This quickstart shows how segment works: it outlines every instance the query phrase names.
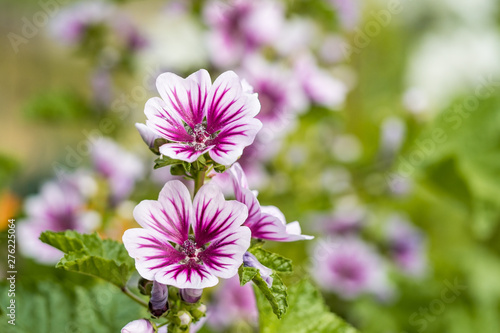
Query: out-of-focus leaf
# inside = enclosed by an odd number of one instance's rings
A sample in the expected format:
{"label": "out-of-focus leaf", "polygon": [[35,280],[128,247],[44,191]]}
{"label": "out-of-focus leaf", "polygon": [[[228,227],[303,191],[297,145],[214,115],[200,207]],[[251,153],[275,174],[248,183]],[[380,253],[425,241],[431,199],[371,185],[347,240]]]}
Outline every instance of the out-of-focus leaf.
{"label": "out-of-focus leaf", "polygon": [[79,95],[76,92],[67,90],[60,90],[47,92],[34,96],[27,104],[24,108],[24,115],[30,119],[37,120],[42,120],[54,122],[69,120],[81,119],[89,115],[91,109],[86,101]]}
{"label": "out-of-focus leaf", "polygon": [[319,291],[307,280],[303,280],[296,285],[290,288],[288,292],[289,298],[289,310],[280,321],[271,314],[269,303],[264,299],[263,295],[256,293],[257,302],[259,311],[259,319],[260,329],[262,333],[286,332],[289,333],[354,333],[358,331],[336,315],[329,311]]}
{"label": "out-of-focus leaf", "polygon": [[[65,332],[117,332],[130,321],[141,316],[141,307],[129,299],[116,288],[112,286],[99,283],[89,287],[74,286],[70,287],[47,281],[40,281],[34,287],[25,289],[20,284],[16,291],[16,326],[7,323],[8,317],[2,317],[0,324],[0,331],[6,333],[33,332],[42,333]],[[5,308],[10,300],[7,294],[8,286],[4,283],[0,288],[1,293],[0,298],[1,307]]]}

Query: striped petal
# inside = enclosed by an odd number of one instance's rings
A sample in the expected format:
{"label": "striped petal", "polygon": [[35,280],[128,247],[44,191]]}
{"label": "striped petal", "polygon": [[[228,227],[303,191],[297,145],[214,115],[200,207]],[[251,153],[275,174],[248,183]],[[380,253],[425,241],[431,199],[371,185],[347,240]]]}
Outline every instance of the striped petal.
{"label": "striped petal", "polygon": [[252,118],[246,118],[239,121],[233,122],[225,126],[218,135],[212,142],[215,146],[209,153],[213,160],[220,164],[227,165],[234,163],[242,154],[244,148],[252,144],[257,134],[262,127],[262,123],[258,119]]}
{"label": "striped petal", "polygon": [[212,184],[207,184],[202,187],[194,199],[194,205],[196,220],[194,227],[195,241],[198,246],[206,246],[206,249],[201,253],[199,257],[210,272],[218,277],[227,278],[231,277],[236,273],[238,268],[241,264],[243,255],[250,245],[251,232],[247,227],[242,226],[248,215],[247,208],[241,203],[234,201],[225,201],[221,190],[216,186]]}
{"label": "striped petal", "polygon": [[206,115],[207,117],[207,132],[212,133],[220,132],[213,141],[215,145],[214,149],[210,152],[211,157],[218,163],[227,165],[233,163],[241,154],[244,148],[252,143],[258,131],[261,129],[262,125],[260,121],[254,118],[260,110],[260,104],[257,95],[248,93],[243,90],[241,82],[238,76],[231,70],[220,75],[216,80],[210,90],[207,103]]}
{"label": "striped petal", "polygon": [[195,147],[191,146],[187,144],[177,143],[168,143],[163,145],[159,149],[160,153],[173,159],[177,159],[191,163],[197,160],[199,156],[203,155],[206,152],[213,148],[215,146],[209,146],[202,150],[196,150]]}
{"label": "striped petal", "polygon": [[157,280],[156,275],[160,272],[184,259],[184,255],[179,252],[169,243],[170,239],[164,237],[164,235],[152,230],[137,228],[126,230],[122,238],[125,247],[131,257],[135,259],[136,268],[142,277],[149,280],[154,280],[166,284],[164,282]]}
{"label": "striped petal", "polygon": [[165,102],[169,113],[182,120],[192,128],[197,124],[201,123],[203,119],[205,106],[209,89],[211,85],[211,81],[209,73],[206,70],[202,69],[184,79],[172,73],[166,73],[162,74],[157,78],[156,85],[161,97]]}
{"label": "striped petal", "polygon": [[154,231],[158,234],[169,240],[178,244],[181,244],[188,239],[190,225],[193,218],[191,201],[189,192],[184,184],[179,181],[175,180],[166,184],[160,193],[158,201],[150,200],[142,201],[134,210],[133,214],[135,219],[143,228]]}
{"label": "striped petal", "polygon": [[185,130],[182,120],[179,115],[170,111],[168,108],[167,103],[158,97],[153,97],[146,102],[144,113],[147,117],[146,125],[154,132],[160,136],[167,139],[167,140],[179,142],[189,142],[193,139]]}
{"label": "striped petal", "polygon": [[287,225],[284,214],[276,207],[272,206],[261,206],[254,192],[249,189],[246,177],[239,163],[235,163],[229,170],[233,183],[236,200],[244,204],[248,209],[249,213],[244,225],[250,228],[253,239],[254,238],[264,239],[276,241],[287,242],[301,240],[308,240],[314,237],[301,234],[300,226],[298,222],[293,222]]}

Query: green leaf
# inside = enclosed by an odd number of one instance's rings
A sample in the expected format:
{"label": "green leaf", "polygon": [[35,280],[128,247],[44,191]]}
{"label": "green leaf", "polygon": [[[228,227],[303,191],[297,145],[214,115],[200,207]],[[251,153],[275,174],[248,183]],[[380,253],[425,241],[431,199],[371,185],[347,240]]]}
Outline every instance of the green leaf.
{"label": "green leaf", "polygon": [[[122,327],[132,320],[146,315],[143,308],[130,299],[113,286],[102,283],[94,283],[90,286],[85,287],[67,284],[63,285],[50,281],[35,281],[36,277],[25,277],[16,288],[16,326],[7,323],[8,317],[2,317],[0,323],[0,332],[10,333],[27,332],[47,333],[60,332],[119,332]],[[0,286],[0,300],[1,308],[5,308],[9,302],[8,291],[9,287],[5,281]],[[31,279],[30,283],[25,283]]]}
{"label": "green leaf", "polygon": [[260,332],[265,333],[283,332],[290,333],[356,333],[358,331],[339,317],[331,312],[329,310],[319,292],[308,280],[303,280],[289,289],[288,294],[289,310],[280,321],[275,316],[271,314],[271,306],[261,293],[256,293],[256,297],[259,313],[259,320]]}
{"label": "green leaf", "polygon": [[261,248],[252,248],[248,250],[258,259],[261,264],[275,271],[282,273],[292,273],[292,260],[288,259],[277,254],[265,250]]}
{"label": "green leaf", "polygon": [[259,272],[257,268],[251,267],[246,267],[242,265],[239,267],[238,272],[240,281],[240,285],[242,286],[244,285],[253,279]]}
{"label": "green leaf", "polygon": [[179,164],[175,164],[177,165],[172,165],[171,170],[170,168],[170,173],[173,175],[178,176],[182,176],[186,175],[185,169],[184,169],[183,165]]}
{"label": "green leaf", "polygon": [[191,163],[190,163],[183,161],[182,163],[182,167],[183,166],[186,173],[187,174],[189,174],[191,171]]}
{"label": "green leaf", "polygon": [[60,260],[56,267],[71,271],[93,276],[98,277],[112,283],[121,288],[125,286],[130,276],[134,270],[134,260],[130,257],[122,244],[112,240],[102,240],[96,233],[92,234],[80,234],[74,231],[57,232],[47,231],[40,236],[42,241],[64,252],[65,256]]}
{"label": "green leaf", "polygon": [[222,173],[226,170],[226,166],[218,164],[214,166],[214,170],[218,173]]}
{"label": "green leaf", "polygon": [[267,300],[273,312],[280,320],[286,312],[288,307],[287,296],[287,289],[278,274],[275,273],[271,274],[273,281],[271,288],[270,288],[260,275],[260,272],[257,273],[252,280],[257,288],[261,291],[261,293]]}
{"label": "green leaf", "polygon": [[[182,164],[183,162],[183,161],[171,158],[166,156],[161,156],[163,157],[158,158],[153,162],[155,162],[154,169],[156,169],[167,166],[171,165]],[[156,145],[156,140],[155,143]]]}

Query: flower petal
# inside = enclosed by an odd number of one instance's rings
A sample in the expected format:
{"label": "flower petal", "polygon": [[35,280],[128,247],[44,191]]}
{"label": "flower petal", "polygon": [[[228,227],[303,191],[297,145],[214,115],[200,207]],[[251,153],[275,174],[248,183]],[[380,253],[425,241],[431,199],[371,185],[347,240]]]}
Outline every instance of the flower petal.
{"label": "flower petal", "polygon": [[238,226],[224,236],[219,238],[211,243],[200,255],[200,258],[209,271],[215,276],[226,279],[230,278],[237,274],[239,266],[242,264],[244,252],[250,247],[251,232],[250,229],[244,226]]}
{"label": "flower petal", "polygon": [[153,97],[146,102],[144,113],[147,117],[146,125],[157,134],[169,140],[179,142],[187,142],[192,141],[192,137],[187,133],[182,122],[182,119],[176,113],[169,110],[167,104],[161,99],[157,97]]}
{"label": "flower petal", "polygon": [[188,239],[189,229],[193,218],[191,201],[189,192],[186,187],[180,181],[174,180],[165,184],[159,196],[159,201],[149,200],[142,201],[134,210],[133,214],[135,219],[142,227],[155,232],[158,236],[162,236],[169,240],[178,244],[181,244]]}
{"label": "flower petal", "polygon": [[227,71],[220,75],[215,81],[209,92],[207,107],[207,130],[212,133],[221,130],[229,124],[252,118],[256,116],[260,110],[260,105],[257,94],[250,94],[243,91],[242,85],[239,77],[233,71]]}
{"label": "flower petal", "polygon": [[203,155],[206,152],[213,148],[215,146],[207,146],[204,150],[198,151],[193,147],[186,144],[178,143],[180,144],[174,143],[169,143],[162,145],[159,149],[160,153],[174,159],[177,159],[191,163],[197,160],[199,156]]}
{"label": "flower petal", "polygon": [[203,245],[224,238],[238,230],[247,218],[248,212],[246,206],[241,203],[234,201],[226,201],[220,189],[215,185],[210,183],[203,186],[199,191],[193,201],[195,216],[195,223],[193,227],[194,231],[196,244]]}
{"label": "flower petal", "polygon": [[139,228],[135,228],[126,230],[122,238],[125,247],[131,257],[135,259],[135,265],[140,275],[144,278],[150,280],[155,280],[162,283],[162,281],[155,278],[156,274],[161,270],[164,270],[170,266],[178,264],[185,256],[173,248],[168,239],[164,234],[160,234],[154,230],[143,229]]}
{"label": "flower petal", "polygon": [[242,154],[244,148],[252,144],[257,134],[262,129],[262,123],[257,119],[248,117],[239,121],[233,122],[227,125],[221,131],[216,138],[211,141],[216,146],[210,151],[210,155],[218,164],[229,165],[235,162]]}
{"label": "flower petal", "polygon": [[191,264],[178,264],[166,267],[160,270],[155,276],[155,280],[161,283],[173,286],[179,288],[184,288],[201,289],[215,286],[218,282],[218,278],[209,272],[204,265],[196,264]]}
{"label": "flower petal", "polygon": [[158,77],[156,82],[157,88],[162,98],[166,103],[168,111],[175,114],[192,128],[197,124],[201,123],[203,119],[205,106],[209,89],[211,85],[211,81],[209,73],[206,70],[202,69],[184,79],[172,73],[166,73],[162,74]]}

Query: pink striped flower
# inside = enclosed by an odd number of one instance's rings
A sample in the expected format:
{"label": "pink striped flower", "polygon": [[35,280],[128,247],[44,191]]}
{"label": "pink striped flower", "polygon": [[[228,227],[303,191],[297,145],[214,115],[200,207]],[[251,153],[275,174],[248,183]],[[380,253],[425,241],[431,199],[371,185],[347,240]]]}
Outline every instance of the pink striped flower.
{"label": "pink striped flower", "polygon": [[188,189],[179,180],[167,182],[160,193],[158,201],[152,200],[144,200],[134,209],[134,218],[144,228],[129,229],[124,233],[123,242],[131,257],[136,260],[136,268],[143,278],[179,288],[200,289],[216,285],[219,277],[226,279],[235,275],[243,260],[243,255],[250,245],[250,230],[243,225],[249,213],[244,205],[235,201],[225,201],[223,195],[218,187],[212,184],[203,185],[192,202]]}
{"label": "pink striped flower", "polygon": [[169,157],[189,162],[193,162],[201,155],[207,152],[214,161],[220,164],[227,165],[233,164],[242,153],[243,149],[253,143],[255,136],[262,126],[261,122],[254,118],[260,111],[260,105],[257,95],[243,90],[239,77],[233,71],[228,71],[219,76],[212,85],[208,71],[202,69],[184,79],[172,73],[164,73],[159,76],[156,83],[161,98],[155,97],[146,102],[145,113],[148,119],[146,125],[159,135],[170,142],[159,147],[160,153]]}
{"label": "pink striped flower", "polygon": [[284,215],[277,207],[271,206],[261,206],[257,198],[255,193],[248,188],[248,183],[245,175],[239,163],[235,163],[229,170],[233,183],[236,200],[246,205],[248,209],[248,217],[245,222],[244,225],[250,228],[253,238],[265,239],[275,241],[288,242],[300,240],[309,240],[315,237],[302,234],[299,222],[295,221],[287,224]]}

